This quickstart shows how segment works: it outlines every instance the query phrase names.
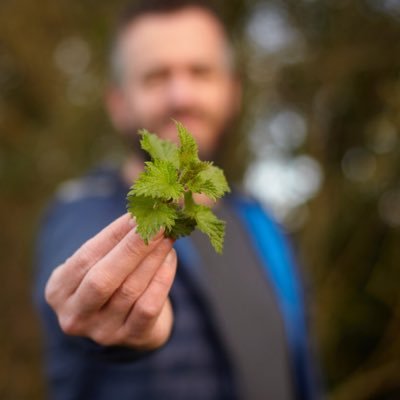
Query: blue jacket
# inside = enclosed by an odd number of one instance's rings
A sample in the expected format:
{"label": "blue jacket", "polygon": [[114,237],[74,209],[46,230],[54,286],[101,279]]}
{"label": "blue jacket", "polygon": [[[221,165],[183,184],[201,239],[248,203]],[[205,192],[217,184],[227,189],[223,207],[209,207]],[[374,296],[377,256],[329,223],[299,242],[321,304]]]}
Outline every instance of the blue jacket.
{"label": "blue jacket", "polygon": [[[69,256],[85,241],[124,212],[126,188],[114,169],[100,168],[82,179],[65,184],[45,216],[39,237],[35,297],[44,327],[46,371],[49,382],[49,397],[54,400],[105,399],[240,399],[274,398],[278,400],[317,398],[317,387],[309,350],[301,283],[287,241],[279,228],[258,203],[237,194],[230,196],[224,206],[235,228],[227,239],[231,238],[231,246],[226,257],[230,269],[226,277],[231,276],[230,271],[243,271],[243,259],[237,269],[231,266],[247,252],[246,260],[254,259],[255,268],[249,268],[237,279],[250,281],[247,288],[232,281],[231,288],[241,293],[229,297],[229,284],[219,286],[213,274],[221,274],[223,259],[215,258],[201,243],[201,239],[180,239],[176,245],[179,263],[177,276],[171,294],[175,315],[174,329],[170,339],[164,347],[156,351],[144,353],[121,347],[102,347],[88,339],[63,335],[58,325],[56,317],[43,298],[44,286],[52,270]],[[240,251],[237,239],[240,234],[248,245]],[[254,335],[265,318],[263,336]],[[210,263],[208,284],[203,278]],[[241,313],[239,309],[247,306],[252,309]],[[234,304],[236,311],[229,310],[229,304]],[[274,300],[268,302],[268,296]]]}

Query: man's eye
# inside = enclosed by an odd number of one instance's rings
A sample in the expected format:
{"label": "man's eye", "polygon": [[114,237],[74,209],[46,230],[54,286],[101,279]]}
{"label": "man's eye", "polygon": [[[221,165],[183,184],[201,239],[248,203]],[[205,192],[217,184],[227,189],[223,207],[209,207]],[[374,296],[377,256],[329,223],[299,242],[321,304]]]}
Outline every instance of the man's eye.
{"label": "man's eye", "polygon": [[214,72],[211,68],[207,67],[196,67],[192,69],[192,73],[196,78],[203,79],[208,79],[213,77],[214,73]]}
{"label": "man's eye", "polygon": [[165,71],[157,71],[155,72],[150,73],[146,75],[145,74],[143,81],[145,85],[149,85],[150,86],[160,84],[165,81],[168,75],[169,74]]}

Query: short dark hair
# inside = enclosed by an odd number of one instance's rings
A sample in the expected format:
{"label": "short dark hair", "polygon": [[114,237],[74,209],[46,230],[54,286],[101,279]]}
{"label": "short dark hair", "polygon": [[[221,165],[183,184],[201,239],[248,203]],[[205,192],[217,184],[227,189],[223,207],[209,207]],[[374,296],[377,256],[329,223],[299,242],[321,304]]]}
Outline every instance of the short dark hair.
{"label": "short dark hair", "polygon": [[166,14],[176,12],[191,7],[198,7],[212,14],[220,23],[227,36],[229,36],[226,22],[216,6],[213,2],[205,0],[138,0],[126,5],[122,10],[117,21],[116,28],[116,32],[120,31],[127,27],[136,18],[149,14]]}
{"label": "short dark hair", "polygon": [[211,14],[220,25],[229,45],[232,47],[233,40],[230,33],[228,26],[222,14],[213,2],[206,0],[138,0],[127,4],[121,11],[116,21],[110,49],[110,74],[112,79],[116,81],[119,79],[119,68],[116,61],[116,54],[117,44],[120,35],[127,27],[131,25],[134,20],[146,15],[155,14],[168,14],[194,7],[199,8]]}

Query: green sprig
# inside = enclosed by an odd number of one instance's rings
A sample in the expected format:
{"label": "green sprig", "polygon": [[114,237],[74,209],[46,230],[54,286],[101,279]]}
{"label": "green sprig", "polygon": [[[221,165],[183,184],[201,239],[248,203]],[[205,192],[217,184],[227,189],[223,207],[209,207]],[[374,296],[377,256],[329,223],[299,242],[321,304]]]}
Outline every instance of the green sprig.
{"label": "green sprig", "polygon": [[189,235],[196,227],[208,236],[213,247],[218,253],[222,253],[225,231],[225,222],[217,218],[210,208],[203,205],[196,204],[193,198],[193,193],[202,193],[215,201],[231,190],[230,189],[223,171],[211,162],[204,162],[199,159],[197,143],[188,130],[180,123],[175,121],[180,142],[179,146],[169,141],[160,139],[157,135],[150,133],[144,129],[139,132],[141,136],[141,147],[151,156],[151,161],[146,162],[144,170],[130,189],[127,198],[127,209],[136,220],[138,233],[147,244],[160,229],[164,228],[164,235],[175,239]]}

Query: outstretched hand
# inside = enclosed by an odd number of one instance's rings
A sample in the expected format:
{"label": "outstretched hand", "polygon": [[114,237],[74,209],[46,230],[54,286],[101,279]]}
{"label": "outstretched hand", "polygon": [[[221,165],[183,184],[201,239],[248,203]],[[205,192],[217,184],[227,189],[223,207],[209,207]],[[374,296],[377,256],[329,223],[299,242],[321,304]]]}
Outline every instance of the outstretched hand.
{"label": "outstretched hand", "polygon": [[177,258],[170,239],[165,239],[161,231],[147,246],[134,230],[131,218],[126,214],[113,222],[84,244],[68,259],[54,270],[47,283],[45,291],[46,300],[56,313],[62,330],[67,334],[88,337],[101,345],[122,345],[140,349],[154,349],[165,343],[171,333],[173,321],[173,312],[168,296],[176,272]]}

